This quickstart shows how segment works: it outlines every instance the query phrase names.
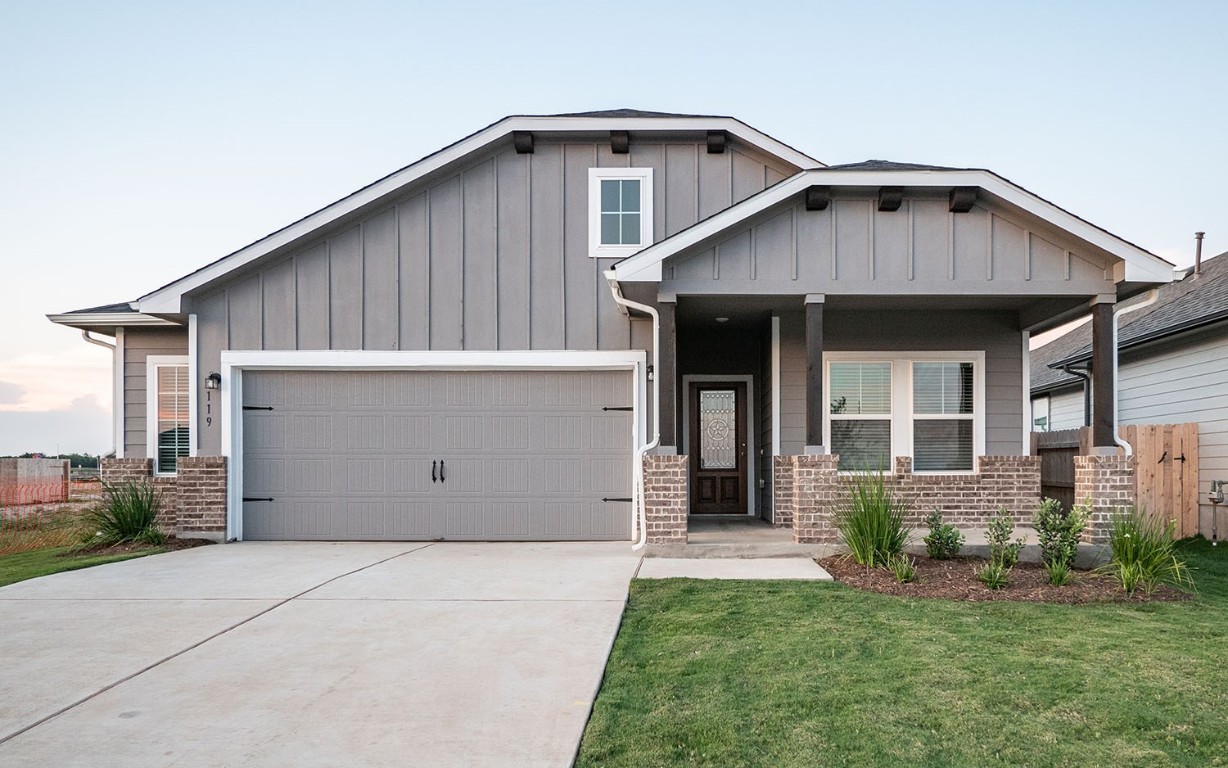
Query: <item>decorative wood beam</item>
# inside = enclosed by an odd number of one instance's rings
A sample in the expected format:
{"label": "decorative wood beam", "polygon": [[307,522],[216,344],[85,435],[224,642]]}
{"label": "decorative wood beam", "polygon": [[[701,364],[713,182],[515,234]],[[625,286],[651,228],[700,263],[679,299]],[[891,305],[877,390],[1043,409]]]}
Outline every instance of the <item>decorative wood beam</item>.
{"label": "decorative wood beam", "polygon": [[831,195],[831,188],[828,186],[814,185],[807,188],[805,192],[805,207],[807,211],[821,211],[826,209],[830,203]]}
{"label": "decorative wood beam", "polygon": [[878,204],[878,210],[888,212],[898,211],[902,204],[903,196],[903,187],[882,187],[879,189]]}
{"label": "decorative wood beam", "polygon": [[513,142],[515,150],[518,154],[532,154],[534,151],[534,137],[531,131],[513,131]]}
{"label": "decorative wood beam", "polygon": [[719,130],[707,131],[707,154],[724,154],[727,142],[727,135],[725,131]]}
{"label": "decorative wood beam", "polygon": [[966,213],[970,211],[976,202],[977,196],[977,188],[973,187],[956,187],[951,190],[950,197],[950,205],[949,210],[954,213]]}
{"label": "decorative wood beam", "polygon": [[615,154],[627,154],[629,151],[629,133],[624,130],[610,131],[611,152]]}

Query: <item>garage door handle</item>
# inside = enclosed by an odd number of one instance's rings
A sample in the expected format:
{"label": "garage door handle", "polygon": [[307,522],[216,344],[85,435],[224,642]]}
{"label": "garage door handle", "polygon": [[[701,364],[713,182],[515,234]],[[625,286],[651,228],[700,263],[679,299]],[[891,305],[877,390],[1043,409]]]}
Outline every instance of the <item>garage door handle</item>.
{"label": "garage door handle", "polygon": [[440,460],[439,464],[440,476],[440,482],[446,482],[445,467],[445,460]]}
{"label": "garage door handle", "polygon": [[437,460],[432,460],[432,483],[437,482],[436,469]]}

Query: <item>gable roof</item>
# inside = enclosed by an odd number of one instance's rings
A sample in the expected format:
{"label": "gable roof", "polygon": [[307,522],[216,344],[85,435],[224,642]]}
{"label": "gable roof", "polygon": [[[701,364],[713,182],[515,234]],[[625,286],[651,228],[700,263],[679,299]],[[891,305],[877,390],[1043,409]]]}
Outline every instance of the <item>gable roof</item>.
{"label": "gable roof", "polygon": [[802,192],[811,185],[866,187],[891,186],[926,188],[977,187],[1080,238],[1122,260],[1125,265],[1124,281],[1165,284],[1173,279],[1173,265],[1160,257],[1085,220],[1041,197],[986,169],[952,169],[872,160],[864,163],[804,170],[759,193],[617,263],[611,271],[616,279],[628,281],[661,280],[661,263],[667,258],[720,233]]}
{"label": "gable roof", "polygon": [[[1203,261],[1201,274],[1187,273],[1183,280],[1159,287],[1155,303],[1123,317],[1119,328],[1118,347],[1122,350],[1209,325],[1228,319],[1228,252]],[[1080,382],[1078,378],[1050,367],[1068,365],[1077,367],[1091,358],[1091,328],[1085,323],[1031,353],[1031,388],[1034,393],[1065,387]],[[1147,296],[1138,296],[1122,304],[1126,306],[1143,301]]]}
{"label": "gable roof", "polygon": [[515,132],[597,132],[613,130],[642,131],[723,131],[798,168],[822,167],[822,163],[732,117],[718,116],[680,115],[628,109],[549,115],[519,115],[507,117],[372,183],[331,204],[142,297],[136,302],[141,312],[156,314],[178,314],[182,312],[182,298],[186,293],[210,283],[264,255],[286,246],[343,217],[397,192],[408,185],[453,162],[505,139]]}

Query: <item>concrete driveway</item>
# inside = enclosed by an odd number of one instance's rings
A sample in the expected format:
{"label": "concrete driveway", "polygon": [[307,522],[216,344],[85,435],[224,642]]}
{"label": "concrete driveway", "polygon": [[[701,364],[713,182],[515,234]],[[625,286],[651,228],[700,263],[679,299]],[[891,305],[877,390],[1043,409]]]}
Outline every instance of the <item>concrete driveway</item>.
{"label": "concrete driveway", "polygon": [[0,765],[115,766],[344,766],[377,765],[468,766],[569,766],[583,730],[639,559],[625,543],[546,544],[244,543],[198,548],[52,576],[0,588]]}

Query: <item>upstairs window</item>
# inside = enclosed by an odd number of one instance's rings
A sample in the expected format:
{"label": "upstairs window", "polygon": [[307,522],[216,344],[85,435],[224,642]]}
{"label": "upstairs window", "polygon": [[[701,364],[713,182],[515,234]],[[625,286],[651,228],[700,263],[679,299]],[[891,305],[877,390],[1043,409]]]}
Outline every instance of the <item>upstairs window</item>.
{"label": "upstairs window", "polygon": [[147,359],[147,426],[148,456],[154,460],[154,470],[157,475],[176,474],[178,458],[190,456],[190,427],[189,369],[186,357],[174,356],[152,356]]}
{"label": "upstairs window", "polygon": [[633,254],[652,243],[652,168],[594,168],[590,171],[589,200],[589,226],[590,256],[598,258],[620,258]]}

